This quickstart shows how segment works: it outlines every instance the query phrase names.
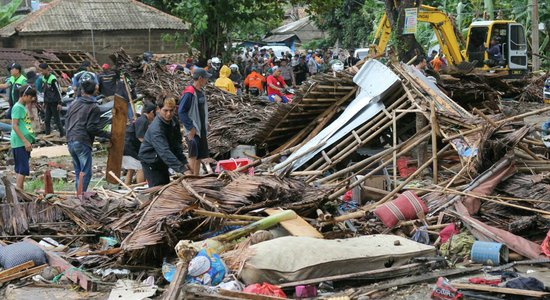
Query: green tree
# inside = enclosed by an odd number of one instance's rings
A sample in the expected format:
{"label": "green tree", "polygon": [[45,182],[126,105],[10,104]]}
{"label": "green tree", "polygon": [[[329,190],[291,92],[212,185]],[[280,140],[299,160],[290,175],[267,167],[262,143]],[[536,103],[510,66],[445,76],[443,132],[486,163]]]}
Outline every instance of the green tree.
{"label": "green tree", "polygon": [[23,0],[12,0],[9,4],[5,5],[2,7],[0,7],[0,28],[4,27],[11,23],[19,18],[19,16],[14,16],[15,13],[17,9],[20,5],[22,1]]}
{"label": "green tree", "polygon": [[341,46],[348,49],[368,46],[371,39],[371,34],[374,30],[376,26],[384,7],[384,3],[380,0],[333,0],[317,1],[295,0],[293,4],[307,5],[307,10],[312,16],[317,26],[328,34],[328,39],[323,42],[333,45],[339,40]]}
{"label": "green tree", "polygon": [[283,16],[283,8],[287,1],[280,0],[226,0],[222,1],[214,0],[180,0],[176,1],[162,0],[144,0],[143,2],[179,17],[184,21],[190,24],[190,44],[199,50],[204,58],[212,57],[218,53],[226,53],[225,48],[230,48],[233,39],[247,37],[258,38],[263,30],[271,29],[282,22]]}

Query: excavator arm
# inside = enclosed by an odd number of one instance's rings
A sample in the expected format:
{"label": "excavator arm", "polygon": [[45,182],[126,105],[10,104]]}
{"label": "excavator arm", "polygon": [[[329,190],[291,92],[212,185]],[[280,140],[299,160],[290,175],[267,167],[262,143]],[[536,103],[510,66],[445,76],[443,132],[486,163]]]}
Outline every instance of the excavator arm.
{"label": "excavator arm", "polygon": [[[460,50],[459,40],[456,33],[455,27],[450,17],[443,12],[433,7],[422,5],[418,12],[418,21],[429,23],[433,29],[439,42],[440,48],[450,65],[458,65],[465,61],[465,59]],[[389,20],[385,13],[381,19],[377,30],[375,34],[375,42],[371,48],[371,49],[375,50],[374,57],[382,55],[389,41],[391,33],[391,28]]]}

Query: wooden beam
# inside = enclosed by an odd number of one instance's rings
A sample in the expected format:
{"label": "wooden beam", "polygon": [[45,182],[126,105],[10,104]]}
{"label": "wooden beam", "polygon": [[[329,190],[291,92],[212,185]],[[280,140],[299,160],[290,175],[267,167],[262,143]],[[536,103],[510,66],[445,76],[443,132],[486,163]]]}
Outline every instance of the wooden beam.
{"label": "wooden beam", "polygon": [[463,289],[479,291],[497,293],[514,295],[518,295],[527,297],[531,297],[542,298],[546,296],[550,295],[550,293],[537,291],[517,289],[512,288],[496,287],[484,285],[471,284],[457,283],[451,283],[452,286],[458,289]]}
{"label": "wooden beam", "polygon": [[41,272],[44,268],[48,266],[47,264],[44,264],[39,266],[23,270],[13,274],[0,278],[0,283],[4,283],[30,275],[35,275]]}
{"label": "wooden beam", "polygon": [[106,177],[107,182],[114,184],[118,183],[117,179],[110,175],[110,172],[114,173],[117,177],[120,177],[122,160],[124,150],[125,136],[128,112],[127,104],[125,99],[115,94],[111,130],[111,146],[109,149],[107,164]]}
{"label": "wooden beam", "polygon": [[6,269],[0,272],[0,280],[8,276],[23,270],[34,267],[35,265],[33,261],[28,261],[24,263],[13,267],[8,269]]}
{"label": "wooden beam", "polygon": [[410,269],[412,272],[416,272],[418,267],[425,266],[420,263],[414,263],[412,264],[407,264],[402,266],[371,270],[339,275],[330,276],[319,278],[310,279],[299,281],[284,283],[277,286],[284,288],[292,287],[300,285],[307,285],[314,284],[326,281],[335,281],[342,280],[359,277],[376,278],[381,275],[397,272]]}

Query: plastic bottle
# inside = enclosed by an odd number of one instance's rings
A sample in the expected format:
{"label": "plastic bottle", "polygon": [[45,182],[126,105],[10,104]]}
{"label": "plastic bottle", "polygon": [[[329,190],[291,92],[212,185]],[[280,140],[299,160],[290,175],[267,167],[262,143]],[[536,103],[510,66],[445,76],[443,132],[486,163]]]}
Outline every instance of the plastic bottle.
{"label": "plastic bottle", "polygon": [[163,258],[163,264],[161,269],[162,271],[163,277],[169,282],[171,282],[176,271],[176,266],[172,264],[166,262],[166,258]]}

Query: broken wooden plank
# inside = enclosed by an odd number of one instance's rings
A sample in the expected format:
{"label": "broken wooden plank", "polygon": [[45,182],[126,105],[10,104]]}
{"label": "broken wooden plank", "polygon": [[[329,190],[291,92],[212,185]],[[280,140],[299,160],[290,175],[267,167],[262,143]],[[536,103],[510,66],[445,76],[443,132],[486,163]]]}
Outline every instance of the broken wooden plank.
{"label": "broken wooden plank", "polygon": [[114,184],[118,183],[117,180],[110,175],[111,170],[117,177],[120,177],[123,153],[124,149],[126,125],[127,124],[128,108],[126,100],[118,95],[115,94],[111,129],[111,145],[109,149],[109,153],[107,163],[106,176],[106,180],[110,183]]}
{"label": "broken wooden plank", "polygon": [[0,280],[8,276],[23,270],[34,267],[35,265],[33,261],[28,261],[24,263],[13,267],[8,269],[6,269],[0,272]]}
{"label": "broken wooden plank", "polygon": [[[382,277],[392,277],[409,275],[413,273],[418,271],[418,269],[426,265],[419,263],[414,263],[401,266],[388,268],[365,271],[346,274],[330,276],[299,281],[289,282],[278,285],[279,287],[284,288],[292,287],[300,285],[304,285],[315,284],[326,281],[335,281],[348,279],[361,277],[362,279],[365,277],[369,279],[376,279]],[[410,271],[406,274],[402,274],[401,271]],[[394,273],[393,275],[390,273]]]}
{"label": "broken wooden plank", "polygon": [[[320,233],[312,226],[302,218],[298,215],[297,218],[281,222],[280,224],[290,233],[294,236],[309,237],[318,238],[323,239],[323,235]],[[269,215],[274,215],[281,212],[283,210],[275,209],[271,209],[269,208],[264,211]]]}
{"label": "broken wooden plank", "polygon": [[550,293],[537,291],[517,289],[512,288],[496,287],[484,285],[471,284],[457,283],[451,283],[452,286],[458,289],[463,289],[479,291],[487,292],[504,294],[517,295],[528,297],[532,297],[541,298],[550,295]]}
{"label": "broken wooden plank", "polygon": [[45,264],[44,264],[39,266],[20,271],[16,273],[0,278],[0,284],[24,277],[30,275],[35,275],[39,273],[47,266],[49,265]]}
{"label": "broken wooden plank", "polygon": [[181,262],[181,261],[176,264],[176,270],[168,289],[164,294],[162,299],[167,300],[175,300],[179,298],[179,295],[187,273],[188,262]]}
{"label": "broken wooden plank", "polygon": [[44,157],[51,158],[65,156],[70,156],[70,154],[66,145],[61,145],[57,146],[51,146],[47,147],[33,148],[33,150],[31,153],[31,158],[37,158]]}
{"label": "broken wooden plank", "polygon": [[[467,274],[475,272],[482,270],[483,266],[478,266],[469,268],[459,269],[443,270],[438,272],[436,271],[416,276],[409,277],[393,280],[383,283],[377,283],[377,284],[360,288],[354,295],[359,296],[365,294],[369,294],[375,291],[379,291],[410,284],[425,282],[434,282],[440,277],[447,277],[459,275]],[[359,295],[357,294],[362,293]]]}
{"label": "broken wooden plank", "polygon": [[23,240],[33,244],[34,244],[40,247],[45,253],[48,259],[49,266],[57,267],[62,272],[64,272],[64,276],[68,279],[77,284],[85,290],[88,291],[95,291],[97,286],[95,282],[87,275],[81,270],[73,266],[65,260],[58,255],[53,252],[49,251],[44,247],[37,242],[31,239],[27,238]]}

